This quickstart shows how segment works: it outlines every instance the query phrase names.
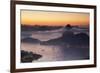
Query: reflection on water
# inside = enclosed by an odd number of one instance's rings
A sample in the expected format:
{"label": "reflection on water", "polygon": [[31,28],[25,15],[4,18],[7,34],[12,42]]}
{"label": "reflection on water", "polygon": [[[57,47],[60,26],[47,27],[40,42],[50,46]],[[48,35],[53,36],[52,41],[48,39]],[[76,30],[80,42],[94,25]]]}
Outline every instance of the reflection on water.
{"label": "reflection on water", "polygon": [[75,60],[88,59],[89,57],[88,49],[86,48],[68,48],[68,46],[64,45],[66,46],[62,46],[58,45],[59,46],[55,45],[46,45],[36,44],[22,43],[21,46],[21,50],[30,51],[31,51],[38,54],[42,55],[43,56],[39,59],[37,60],[40,61],[56,61],[71,60]]}
{"label": "reflection on water", "polygon": [[60,47],[56,46],[48,46],[37,44],[32,44],[22,43],[21,48],[22,50],[31,51],[36,53],[42,55],[42,58],[39,59],[39,61],[46,61],[49,60],[47,61],[57,60],[64,59],[62,57],[62,53]]}

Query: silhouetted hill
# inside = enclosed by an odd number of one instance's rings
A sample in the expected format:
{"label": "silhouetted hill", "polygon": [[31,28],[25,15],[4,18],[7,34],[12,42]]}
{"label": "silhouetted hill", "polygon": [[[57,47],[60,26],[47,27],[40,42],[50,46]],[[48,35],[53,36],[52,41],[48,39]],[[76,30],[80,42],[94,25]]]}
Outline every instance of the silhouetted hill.
{"label": "silhouetted hill", "polygon": [[74,33],[69,31],[70,32],[66,31],[68,32],[64,32],[62,37],[56,39],[52,39],[48,41],[42,42],[42,44],[51,45],[59,45],[63,44],[64,45],[68,44],[73,45],[89,45],[89,36],[88,35],[84,33],[80,33],[75,35]]}
{"label": "silhouetted hill", "polygon": [[68,44],[73,41],[74,36],[73,32],[69,31],[63,33],[62,37],[54,39],[48,40],[50,41],[43,42],[43,44],[45,44],[52,45],[50,44],[55,45],[67,44],[68,42]]}
{"label": "silhouetted hill", "polygon": [[37,39],[31,38],[32,37],[28,37],[23,39],[22,38],[21,42],[32,43],[38,43],[41,42]]}
{"label": "silhouetted hill", "polygon": [[88,35],[84,33],[79,33],[81,34],[76,34],[75,37],[74,42],[75,40],[75,44],[79,44],[80,45],[84,44],[85,45],[89,45],[89,36]]}
{"label": "silhouetted hill", "polygon": [[73,41],[74,37],[75,36],[73,32],[69,31],[65,31],[67,32],[64,32],[61,38],[64,42],[69,42],[69,43]]}
{"label": "silhouetted hill", "polygon": [[21,50],[21,62],[26,63],[27,62],[31,62],[35,60],[37,60],[42,57],[42,55],[31,52],[26,52],[28,51]]}

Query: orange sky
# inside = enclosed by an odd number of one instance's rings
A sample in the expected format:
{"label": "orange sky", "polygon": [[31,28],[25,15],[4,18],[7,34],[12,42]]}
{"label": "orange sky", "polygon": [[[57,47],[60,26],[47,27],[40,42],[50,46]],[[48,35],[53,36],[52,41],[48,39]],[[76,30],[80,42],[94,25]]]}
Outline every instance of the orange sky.
{"label": "orange sky", "polygon": [[76,24],[79,25],[88,25],[89,23],[89,13],[81,13],[67,12],[57,12],[43,11],[34,11],[22,10],[21,13],[21,24],[26,25],[45,25],[54,26],[52,25],[57,26],[61,25],[59,26],[63,25],[63,26],[67,24],[76,25]]}

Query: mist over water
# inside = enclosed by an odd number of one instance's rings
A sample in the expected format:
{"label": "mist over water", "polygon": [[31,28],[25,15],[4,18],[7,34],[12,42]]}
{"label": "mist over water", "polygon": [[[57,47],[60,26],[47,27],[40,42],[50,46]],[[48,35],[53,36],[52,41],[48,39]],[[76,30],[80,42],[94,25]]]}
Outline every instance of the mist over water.
{"label": "mist over water", "polygon": [[[21,45],[21,50],[29,51],[30,53],[30,51],[34,53],[42,55],[42,57],[37,60],[36,61],[36,62],[47,61],[62,61],[67,60],[65,61],[70,60],[78,60],[89,59],[89,47],[88,45],[84,46],[78,45],[79,46],[68,45],[68,43],[60,41],[59,40],[59,39],[62,40],[61,37],[63,37],[63,33],[66,32],[67,32],[67,30],[63,29],[65,28],[60,28],[62,29],[47,31],[27,31],[29,32],[24,31],[22,32],[21,39],[28,38],[24,40],[26,41],[24,43],[22,40]],[[88,35],[89,37],[89,33],[88,29],[78,29],[74,28],[70,30],[70,32],[73,32],[73,36],[75,34],[84,33]],[[38,43],[32,43],[32,42],[30,43],[31,40],[34,40]],[[68,29],[68,35],[69,35],[69,31]],[[43,43],[45,42],[46,44]],[[52,43],[51,41],[52,39]],[[73,42],[72,40],[71,42]],[[56,44],[53,44],[54,43]]]}

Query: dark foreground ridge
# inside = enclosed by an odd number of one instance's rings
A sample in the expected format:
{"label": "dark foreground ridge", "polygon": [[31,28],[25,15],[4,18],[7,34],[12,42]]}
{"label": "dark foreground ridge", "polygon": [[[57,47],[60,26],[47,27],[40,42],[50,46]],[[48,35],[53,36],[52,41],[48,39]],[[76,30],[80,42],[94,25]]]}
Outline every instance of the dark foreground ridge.
{"label": "dark foreground ridge", "polygon": [[31,62],[35,60],[37,60],[43,56],[32,52],[28,52],[23,50],[21,50],[21,62],[26,63],[27,62]]}

